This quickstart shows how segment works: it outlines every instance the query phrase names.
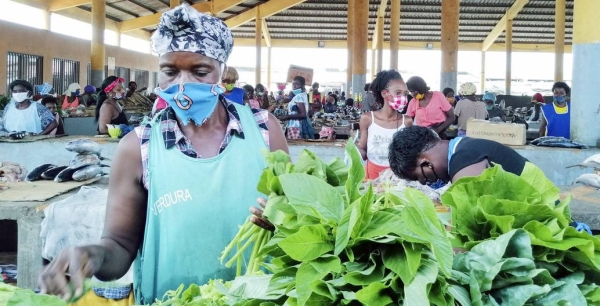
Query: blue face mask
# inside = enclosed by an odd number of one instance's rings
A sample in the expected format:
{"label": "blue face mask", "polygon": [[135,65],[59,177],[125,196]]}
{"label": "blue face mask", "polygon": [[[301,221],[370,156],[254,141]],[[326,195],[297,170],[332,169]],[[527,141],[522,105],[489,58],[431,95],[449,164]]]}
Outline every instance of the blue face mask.
{"label": "blue face mask", "polygon": [[438,189],[443,187],[447,184],[442,181],[439,177],[437,181],[432,183],[433,182],[427,182],[426,185],[433,189]]}
{"label": "blue face mask", "polygon": [[171,106],[175,113],[182,121],[186,126],[192,119],[198,127],[203,124],[211,115],[214,111],[219,100],[219,95],[225,93],[225,88],[217,84],[193,83],[186,83],[182,84],[175,84],[170,86],[163,90],[156,88],[155,93],[163,99]]}
{"label": "blue face mask", "polygon": [[72,92],[72,95],[75,96],[79,96],[80,94],[80,90],[79,89],[74,92]]}
{"label": "blue face mask", "polygon": [[566,103],[566,96],[562,96],[554,95],[553,100],[554,98],[554,102],[556,102],[558,104],[562,104]]}
{"label": "blue face mask", "polygon": [[302,91],[302,89],[296,89],[292,90],[292,93],[295,95],[297,95],[301,93]]}

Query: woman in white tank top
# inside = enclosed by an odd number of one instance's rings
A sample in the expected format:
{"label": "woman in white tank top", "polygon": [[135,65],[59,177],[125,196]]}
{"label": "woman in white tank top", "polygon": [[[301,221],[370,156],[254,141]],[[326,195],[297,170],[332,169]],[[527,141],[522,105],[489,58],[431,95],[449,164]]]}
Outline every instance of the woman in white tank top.
{"label": "woman in white tank top", "polygon": [[366,179],[372,180],[377,178],[381,172],[389,168],[389,145],[392,141],[393,135],[399,130],[412,125],[412,119],[402,114],[401,113],[408,103],[407,97],[408,91],[407,87],[400,74],[394,70],[385,70],[378,73],[370,88],[380,109],[363,114],[360,121],[360,137],[357,146],[362,155],[363,160],[367,160],[366,171]]}

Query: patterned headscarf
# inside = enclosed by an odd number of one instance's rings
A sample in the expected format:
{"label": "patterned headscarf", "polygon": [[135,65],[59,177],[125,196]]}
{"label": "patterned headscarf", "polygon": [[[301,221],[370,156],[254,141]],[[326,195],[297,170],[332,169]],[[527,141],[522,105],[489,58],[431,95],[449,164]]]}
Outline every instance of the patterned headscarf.
{"label": "patterned headscarf", "polygon": [[473,95],[477,92],[476,87],[473,83],[469,82],[462,84],[459,89],[459,94],[462,96],[468,96]]}
{"label": "patterned headscarf", "polygon": [[159,24],[151,39],[153,50],[161,56],[167,53],[181,51],[198,53],[216,60],[222,63],[226,63],[233,46],[233,38],[232,34],[223,21],[216,17],[199,12],[187,4],[182,4],[173,9],[162,14]]}

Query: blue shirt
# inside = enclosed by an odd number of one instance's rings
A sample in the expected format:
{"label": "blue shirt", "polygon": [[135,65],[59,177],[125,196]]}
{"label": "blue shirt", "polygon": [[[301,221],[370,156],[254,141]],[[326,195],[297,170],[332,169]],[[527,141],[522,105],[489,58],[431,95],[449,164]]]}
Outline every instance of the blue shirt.
{"label": "blue shirt", "polygon": [[235,88],[230,91],[230,92],[225,94],[225,97],[229,100],[233,102],[237,103],[241,105],[244,105],[244,101],[243,100],[245,92],[243,89],[235,87]]}

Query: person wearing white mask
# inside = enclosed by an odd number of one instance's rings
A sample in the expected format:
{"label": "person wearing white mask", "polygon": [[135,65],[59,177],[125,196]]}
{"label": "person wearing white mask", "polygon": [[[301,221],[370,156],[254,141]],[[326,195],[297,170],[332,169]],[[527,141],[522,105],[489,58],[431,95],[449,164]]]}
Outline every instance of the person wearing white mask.
{"label": "person wearing white mask", "polygon": [[24,131],[30,133],[47,135],[57,127],[57,123],[51,112],[45,107],[39,103],[32,101],[33,93],[33,86],[28,82],[24,80],[15,80],[8,85],[12,95],[11,102],[5,107],[3,119],[4,123],[4,129],[9,132],[19,132]]}
{"label": "person wearing white mask", "polygon": [[308,118],[308,108],[309,110],[308,96],[305,90],[305,77],[295,76],[292,82],[291,100],[288,104],[288,115],[280,116],[279,119],[282,120],[287,121],[286,130],[286,137],[290,140],[314,139],[314,132]]}

